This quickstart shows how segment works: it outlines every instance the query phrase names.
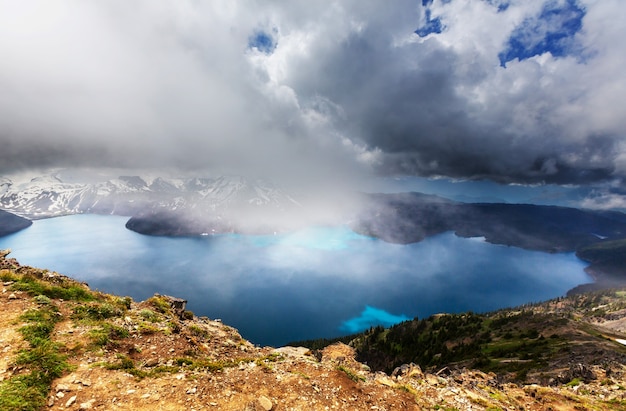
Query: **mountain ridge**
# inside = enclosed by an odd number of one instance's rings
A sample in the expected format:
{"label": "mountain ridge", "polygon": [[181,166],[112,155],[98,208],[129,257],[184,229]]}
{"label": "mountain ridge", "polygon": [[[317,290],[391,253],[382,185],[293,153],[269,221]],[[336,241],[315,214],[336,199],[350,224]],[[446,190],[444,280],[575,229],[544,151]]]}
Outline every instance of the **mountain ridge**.
{"label": "mountain ridge", "polygon": [[285,210],[301,207],[299,203],[282,189],[269,182],[259,179],[250,179],[239,176],[221,176],[214,178],[184,178],[142,177],[138,175],[123,175],[103,181],[87,183],[66,182],[57,174],[49,174],[35,177],[23,182],[14,182],[8,178],[0,179],[0,208],[18,215],[32,219],[47,218],[61,215],[83,213],[112,214],[130,216],[146,212],[153,209],[158,210],[162,209],[175,210],[185,209],[217,214],[229,212],[231,208],[248,207],[260,209]]}
{"label": "mountain ridge", "polygon": [[[344,344],[333,344],[317,352],[301,347],[254,347],[233,328],[205,317],[198,318],[185,309],[185,301],[178,298],[156,295],[142,302],[89,290],[87,285],[51,271],[21,265],[4,251],[0,255],[0,276],[3,282],[0,303],[3,313],[0,322],[0,406],[4,411],[93,409],[148,410],[207,409],[265,411],[289,409],[326,410],[392,409],[397,410],[442,409],[470,410],[522,409],[535,411],[548,409],[573,410],[585,409],[608,410],[626,409],[626,367],[621,359],[601,362],[588,351],[590,362],[583,356],[571,356],[573,362],[565,367],[563,375],[548,384],[519,381],[509,383],[497,373],[468,368],[423,369],[414,364],[403,364],[388,375],[358,361],[354,349]],[[617,323],[623,318],[601,301],[590,300],[588,308],[599,318]],[[621,301],[626,301],[626,291],[619,291]]]}

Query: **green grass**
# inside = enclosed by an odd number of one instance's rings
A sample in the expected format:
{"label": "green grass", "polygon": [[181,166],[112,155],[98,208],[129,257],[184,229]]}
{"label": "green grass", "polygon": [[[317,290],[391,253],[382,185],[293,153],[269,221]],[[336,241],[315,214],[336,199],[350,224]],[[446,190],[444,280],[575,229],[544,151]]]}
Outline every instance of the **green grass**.
{"label": "green grass", "polygon": [[574,387],[579,385],[581,384],[581,380],[578,378],[574,378],[569,382],[565,385],[569,387]]}
{"label": "green grass", "polygon": [[106,322],[102,322],[100,326],[89,331],[89,336],[91,340],[94,347],[104,347],[110,344],[116,344],[117,340],[129,337],[129,332],[125,328],[112,324]]}
{"label": "green grass", "polygon": [[4,282],[15,282],[20,280],[21,276],[9,270],[0,270],[0,279]]}
{"label": "green grass", "polygon": [[215,360],[204,358],[178,357],[173,362],[178,366],[193,370],[200,369],[212,372],[219,371],[226,368],[236,367],[243,363],[255,362],[257,365],[266,366],[270,363],[280,361],[284,358],[279,354],[271,354],[266,356],[258,358],[239,358],[232,360],[224,361],[226,360]]}
{"label": "green grass", "polygon": [[192,325],[188,327],[189,332],[193,335],[193,336],[205,339],[209,339],[209,332],[205,329],[201,327],[194,325]]}
{"label": "green grass", "polygon": [[139,312],[139,315],[145,320],[154,323],[158,322],[161,320],[161,316],[154,311],[149,309],[144,309]]}
{"label": "green grass", "polygon": [[154,296],[149,298],[146,303],[150,305],[158,312],[162,314],[171,313],[171,305],[167,298],[160,296]]}
{"label": "green grass", "polygon": [[71,301],[91,301],[96,300],[95,294],[82,285],[69,280],[61,280],[58,286],[39,280],[32,276],[26,275],[8,277],[12,278],[8,281],[16,281],[11,285],[11,289],[25,292],[33,296],[43,295],[51,299],[61,299]]}
{"label": "green grass", "polygon": [[360,376],[353,371],[346,367],[341,365],[339,365],[336,369],[346,374],[351,380],[355,382],[363,381],[367,380],[362,376]]}
{"label": "green grass", "polygon": [[144,378],[149,375],[147,372],[139,369],[135,367],[134,361],[130,358],[124,355],[119,354],[118,357],[118,361],[114,363],[109,363],[105,365],[105,368],[112,370],[123,370],[128,373],[138,378]]}
{"label": "green grass", "polygon": [[125,311],[122,307],[116,306],[110,303],[104,303],[94,302],[92,303],[80,305],[74,308],[72,317],[73,319],[97,321],[115,317],[121,317]]}
{"label": "green grass", "polygon": [[53,380],[63,375],[64,372],[70,369],[66,356],[61,354],[61,346],[49,339],[56,323],[60,318],[55,307],[51,305],[44,305],[38,309],[28,310],[19,318],[28,324],[19,329],[25,341],[29,342],[29,347],[20,351],[15,360],[15,365],[23,367],[26,373],[12,377],[0,383],[0,409],[4,411],[33,411],[40,410],[44,405]]}
{"label": "green grass", "polygon": [[155,326],[150,323],[144,322],[142,322],[138,324],[138,332],[143,335],[147,335],[158,334],[161,330],[160,328]]}

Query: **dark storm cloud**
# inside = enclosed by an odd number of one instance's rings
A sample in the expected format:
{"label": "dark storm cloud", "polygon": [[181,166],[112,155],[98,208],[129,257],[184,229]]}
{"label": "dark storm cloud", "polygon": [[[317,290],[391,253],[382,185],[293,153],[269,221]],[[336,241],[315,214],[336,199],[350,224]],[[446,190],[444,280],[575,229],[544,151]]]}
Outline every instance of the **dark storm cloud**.
{"label": "dark storm cloud", "polygon": [[[398,31],[391,25],[367,26],[342,38],[332,51],[312,54],[301,62],[288,81],[302,98],[322,94],[343,108],[341,126],[346,134],[360,138],[369,146],[383,151],[377,171],[390,174],[442,175],[461,178],[487,178],[502,182],[590,183],[624,175],[617,162],[623,151],[623,120],[594,126],[584,122],[602,114],[605,108],[612,112],[621,111],[616,107],[597,108],[591,104],[592,99],[601,98],[593,83],[608,81],[595,77],[599,72],[576,59],[557,59],[549,54],[531,55],[524,61],[514,60],[510,68],[498,67],[498,47],[505,47],[497,39],[488,45],[487,31],[474,33],[470,23],[457,17],[463,14],[502,20],[499,25],[491,26],[496,35],[501,31],[502,40],[507,39],[513,28],[516,36],[528,26],[526,19],[547,13],[543,8],[527,11],[522,23],[505,31],[501,27],[511,23],[500,16],[505,12],[494,6],[475,4],[470,7],[451,2],[459,6],[440,5],[443,22],[456,16],[456,25],[468,24],[468,31],[434,34],[425,40],[397,41]],[[510,6],[506,12],[520,14],[520,5]],[[623,75],[615,79],[623,83]]]}
{"label": "dark storm cloud", "polygon": [[234,2],[152,1],[91,3],[71,2],[0,1],[0,143],[0,171],[5,173],[17,168],[54,166],[165,167],[192,170],[216,169],[235,173],[334,181],[372,171],[383,174],[443,175],[458,178],[486,178],[501,182],[582,184],[597,181],[621,181],[626,173],[625,115],[623,107],[626,79],[623,68],[626,51],[613,45],[626,35],[626,26],[618,18],[625,9],[621,0],[593,1],[402,1],[391,3],[351,1],[299,2],[269,2],[263,5]]}

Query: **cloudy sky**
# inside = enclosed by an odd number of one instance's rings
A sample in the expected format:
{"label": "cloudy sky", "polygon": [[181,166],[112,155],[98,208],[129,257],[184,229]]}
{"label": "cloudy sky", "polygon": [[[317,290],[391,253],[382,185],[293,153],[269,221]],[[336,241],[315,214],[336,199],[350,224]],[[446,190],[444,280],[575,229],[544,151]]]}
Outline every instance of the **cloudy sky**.
{"label": "cloudy sky", "polygon": [[621,0],[553,0],[271,1],[116,0],[93,2],[65,0],[54,1],[0,0],[0,174],[33,167],[64,167],[77,166],[174,169],[192,173],[207,170],[309,180],[349,179],[377,176],[443,176],[455,179],[491,180],[499,183],[590,185],[596,188],[594,202],[626,205],[626,46],[625,2]]}

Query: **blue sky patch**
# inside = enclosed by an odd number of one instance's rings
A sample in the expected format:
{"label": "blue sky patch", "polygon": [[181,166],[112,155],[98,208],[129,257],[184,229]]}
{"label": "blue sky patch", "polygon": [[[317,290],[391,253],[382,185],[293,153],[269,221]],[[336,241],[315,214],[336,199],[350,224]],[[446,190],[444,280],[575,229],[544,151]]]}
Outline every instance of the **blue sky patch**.
{"label": "blue sky patch", "polygon": [[439,17],[433,19],[431,16],[431,10],[426,8],[425,12],[426,22],[423,26],[418,28],[415,32],[419,37],[425,37],[430,34],[435,33],[437,34],[442,32],[443,26]]}
{"label": "blue sky patch", "polygon": [[267,54],[271,54],[276,47],[276,43],[273,37],[265,32],[259,31],[249,38],[248,45],[250,49],[255,48],[261,52]]}
{"label": "blue sky patch", "polygon": [[340,329],[349,333],[357,333],[365,330],[373,326],[381,325],[387,327],[412,319],[404,315],[395,315],[381,309],[369,306],[366,306],[359,316],[343,322]]}
{"label": "blue sky patch", "polygon": [[521,61],[548,52],[557,57],[562,57],[577,54],[577,46],[574,36],[582,29],[582,20],[585,14],[584,8],[578,4],[578,0],[567,0],[562,2],[550,1],[545,4],[540,14],[534,17],[525,19],[513,32],[507,43],[505,50],[499,54],[500,63],[502,67],[506,67],[506,63],[517,58]]}
{"label": "blue sky patch", "polygon": [[508,0],[485,0],[487,3],[495,7],[497,7],[497,11],[500,12],[506,11],[509,7],[510,4]]}

